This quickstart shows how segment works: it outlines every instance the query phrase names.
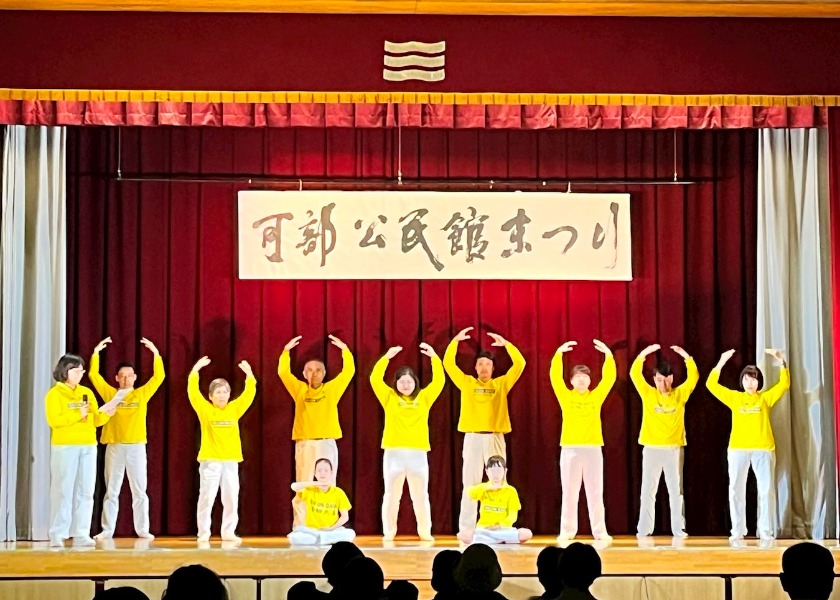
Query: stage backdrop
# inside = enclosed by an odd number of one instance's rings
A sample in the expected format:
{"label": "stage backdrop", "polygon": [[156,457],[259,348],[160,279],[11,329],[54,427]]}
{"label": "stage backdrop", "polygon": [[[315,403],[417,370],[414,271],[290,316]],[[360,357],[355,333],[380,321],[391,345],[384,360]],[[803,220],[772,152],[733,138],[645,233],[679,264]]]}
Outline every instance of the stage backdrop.
{"label": "stage backdrop", "polygon": [[[442,353],[453,334],[463,327],[476,326],[474,340],[462,344],[458,363],[469,372],[476,349],[491,344],[486,332],[498,332],[515,342],[529,363],[511,394],[510,477],[524,501],[519,523],[541,533],[557,532],[560,494],[558,466],[560,411],[548,381],[549,360],[560,343],[571,338],[580,342],[567,361],[591,364],[597,384],[601,356],[591,345],[597,337],[614,348],[620,377],[603,408],[607,523],[614,535],[635,532],[642,456],[637,441],[642,406],[626,375],[633,356],[649,343],[680,344],[696,357],[703,379],[723,349],[739,351],[721,379],[734,386],[742,364],[755,361],[756,131],[679,132],[679,170],[707,181],[698,185],[599,189],[631,194],[633,280],[629,282],[451,281],[250,281],[237,278],[237,186],[228,184],[116,183],[106,177],[115,170],[117,129],[70,129],[68,147],[68,349],[88,355],[98,340],[109,335],[115,340],[103,356],[103,370],[111,372],[120,360],[137,360],[141,382],[150,376],[151,358],[138,342],[145,335],[161,347],[168,378],[149,408],[149,484],[153,532],[160,534],[195,535],[198,423],[186,397],[186,377],[193,363],[205,353],[214,360],[202,373],[202,388],[214,377],[229,377],[236,393],[244,381],[235,362],[248,358],[259,380],[257,400],[242,421],[241,534],[286,534],[291,527],[290,486],[293,477],[292,404],[276,373],[278,356],[289,337],[303,335],[302,345],[293,353],[293,370],[301,372],[305,357],[325,356],[329,376],[340,368],[340,354],[324,340],[331,333],[347,341],[357,358],[357,374],[338,408],[344,432],[338,481],[353,501],[352,524],[362,534],[380,533],[382,410],[366,380],[375,361],[392,344],[406,347],[398,361],[418,368],[424,384],[430,379],[430,366],[416,346],[425,340]],[[484,131],[403,131],[403,175],[408,178],[581,178],[668,177],[672,171],[673,132]],[[327,130],[169,129],[123,129],[122,173],[264,173],[282,176],[395,177],[396,131]],[[726,455],[731,412],[707,393],[701,381],[687,408],[688,447],[684,461],[687,528],[692,535],[727,534]],[[458,392],[449,382],[431,413],[431,497],[435,534],[452,533],[457,517],[462,436],[456,432]],[[124,490],[118,532],[130,533],[130,499]],[[414,532],[406,491],[399,531]],[[665,352],[681,381],[685,370],[671,351]],[[656,531],[667,532],[667,520],[660,509]],[[502,352],[496,368],[505,371],[511,363]],[[589,531],[582,501],[581,532]]]}

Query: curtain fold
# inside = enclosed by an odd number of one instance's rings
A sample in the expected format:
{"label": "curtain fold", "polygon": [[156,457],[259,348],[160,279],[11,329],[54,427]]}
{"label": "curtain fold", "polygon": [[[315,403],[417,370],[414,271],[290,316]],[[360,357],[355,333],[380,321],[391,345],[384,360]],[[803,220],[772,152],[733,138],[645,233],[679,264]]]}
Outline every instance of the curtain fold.
{"label": "curtain fold", "polygon": [[48,539],[50,433],[44,418],[43,399],[52,382],[52,366],[64,351],[66,334],[66,169],[66,132],[64,128],[9,126],[4,129],[2,164],[2,216],[0,240],[2,271],[0,282],[3,369],[0,393],[0,484],[1,538],[8,541],[19,539]]}
{"label": "curtain fold", "polygon": [[378,128],[399,126],[453,129],[485,128],[491,129],[676,129],[799,128],[825,126],[827,118],[825,106],[777,106],[723,105],[701,106],[675,105],[599,105],[507,104],[426,104],[293,102],[289,103],[131,101],[17,100],[0,100],[0,123],[34,125],[156,126],[162,125],[223,127],[339,127]]}
{"label": "curtain fold", "polygon": [[830,256],[823,249],[828,248],[830,239],[826,133],[816,129],[786,130],[759,130],[758,228],[756,356],[769,386],[777,380],[778,370],[764,348],[783,348],[791,368],[792,380],[790,394],[771,412],[777,447],[776,484],[781,536],[819,539],[835,536],[836,488],[836,453],[834,431],[834,386],[832,366],[832,294],[830,274]]}

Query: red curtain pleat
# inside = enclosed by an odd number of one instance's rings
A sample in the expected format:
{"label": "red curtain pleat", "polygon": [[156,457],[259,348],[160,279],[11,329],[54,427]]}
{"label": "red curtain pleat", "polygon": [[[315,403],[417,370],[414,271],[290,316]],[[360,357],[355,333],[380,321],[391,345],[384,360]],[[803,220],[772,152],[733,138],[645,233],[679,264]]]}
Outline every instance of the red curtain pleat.
{"label": "red curtain pleat", "polygon": [[386,128],[398,126],[455,129],[662,129],[685,128],[689,129],[811,127],[826,125],[826,108],[810,106],[793,107],[709,106],[512,105],[385,104],[307,103],[278,104],[270,103],[147,102],[37,101],[0,100],[0,124],[55,125],[156,126],[161,125],[223,127],[329,127]]}
{"label": "red curtain pleat", "polygon": [[[340,368],[340,353],[325,340],[328,333],[344,338],[356,355],[357,374],[338,408],[344,435],[339,444],[338,480],[353,502],[352,523],[361,534],[380,533],[382,412],[367,379],[374,361],[392,344],[405,347],[397,362],[415,366],[426,384],[431,370],[416,346],[426,340],[440,353],[457,330],[474,325],[474,340],[462,345],[458,363],[468,372],[476,349],[490,345],[486,332],[500,332],[519,346],[529,363],[510,397],[513,431],[508,437],[511,479],[524,501],[519,523],[545,534],[557,532],[560,491],[558,470],[560,410],[549,384],[548,365],[555,348],[567,338],[580,341],[569,361],[592,365],[594,382],[599,381],[601,357],[591,345],[595,337],[615,348],[620,379],[603,408],[607,522],[613,534],[634,533],[639,504],[641,450],[637,443],[642,406],[626,375],[634,355],[649,343],[680,344],[695,356],[704,376],[723,348],[736,348],[743,364],[754,360],[756,131],[683,131],[678,134],[680,172],[708,180],[700,185],[631,188],[634,276],[631,282],[463,281],[244,281],[237,279],[236,185],[115,182],[116,130],[90,127],[68,130],[68,348],[86,355],[106,335],[115,339],[102,358],[106,374],[122,360],[136,361],[142,383],[151,371],[151,357],[138,343],[142,335],[154,340],[164,356],[168,378],[149,406],[149,490],[153,532],[172,535],[194,535],[197,492],[198,422],[186,399],[186,376],[202,354],[214,360],[201,375],[203,387],[214,377],[227,377],[237,393],[245,380],[236,363],[250,360],[259,380],[257,400],[241,422],[245,460],[241,468],[241,534],[285,534],[290,530],[294,448],[290,436],[294,408],[276,373],[278,357],[286,340],[297,334],[305,337],[293,356],[293,370],[300,372],[307,357],[324,357],[330,377]],[[409,178],[591,178],[666,177],[672,172],[673,132],[635,131],[426,130],[402,131],[402,172]],[[378,129],[125,128],[122,132],[122,170],[134,173],[250,173],[294,177],[316,176],[395,177],[397,131]],[[726,458],[730,413],[700,385],[689,403],[684,477],[688,531],[696,535],[724,535],[728,529]],[[452,533],[457,521],[462,435],[457,432],[458,391],[449,383],[431,412],[431,498],[435,533]],[[118,533],[131,533],[130,496],[123,493]],[[401,532],[415,531],[406,490],[400,520]],[[669,531],[663,488],[656,531]],[[668,351],[679,381],[685,373],[681,363]],[[736,385],[737,367],[724,373],[724,383]],[[588,531],[585,503],[581,501],[581,533]],[[511,364],[503,352],[497,368],[504,370]]]}

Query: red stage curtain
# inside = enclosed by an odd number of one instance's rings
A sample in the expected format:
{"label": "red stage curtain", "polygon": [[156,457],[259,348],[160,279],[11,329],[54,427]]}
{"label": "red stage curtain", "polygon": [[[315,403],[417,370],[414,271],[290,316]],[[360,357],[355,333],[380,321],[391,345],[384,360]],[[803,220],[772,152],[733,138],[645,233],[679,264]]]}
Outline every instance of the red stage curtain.
{"label": "red stage curtain", "polygon": [[[479,345],[489,345],[488,331],[500,332],[517,344],[529,362],[510,399],[513,432],[509,437],[510,479],[524,499],[519,523],[541,533],[556,533],[559,519],[559,407],[549,385],[548,367],[555,348],[566,339],[580,340],[570,361],[592,365],[597,375],[601,359],[590,342],[598,337],[615,349],[620,379],[603,408],[607,521],[612,534],[633,533],[638,515],[641,453],[637,441],[642,407],[626,376],[633,357],[648,343],[681,344],[695,356],[704,378],[723,349],[737,348],[737,365],[755,361],[756,131],[679,132],[681,172],[711,180],[699,185],[631,188],[635,280],[631,282],[388,281],[239,281],[236,274],[236,186],[230,184],[116,183],[105,176],[115,170],[115,129],[80,128],[69,130],[68,233],[68,348],[86,355],[107,334],[115,340],[104,356],[103,369],[111,372],[119,360],[136,359],[142,381],[149,376],[152,362],[137,340],[146,335],[160,346],[167,368],[167,380],[149,408],[149,489],[154,533],[181,535],[195,534],[198,424],[186,398],[186,376],[195,360],[206,353],[214,360],[203,374],[203,387],[214,377],[230,377],[235,392],[244,382],[235,362],[247,357],[260,380],[257,400],[242,422],[245,461],[241,469],[241,534],[286,534],[291,523],[289,483],[293,480],[292,404],[275,371],[284,342],[296,334],[305,336],[292,361],[299,372],[303,357],[325,355],[329,374],[339,369],[339,353],[324,341],[328,333],[346,339],[357,358],[358,372],[339,408],[344,437],[340,442],[339,482],[353,501],[352,523],[361,534],[380,533],[382,411],[366,380],[374,362],[390,344],[406,347],[398,361],[419,367],[424,384],[431,374],[416,345],[427,340],[441,353],[456,330],[475,325]],[[637,131],[588,132],[453,131],[417,130],[403,132],[403,173],[412,178],[567,178],[666,177],[671,171],[673,132]],[[394,177],[395,131],[341,129],[154,129],[125,129],[121,164],[124,172],[261,173],[280,176]],[[728,528],[726,457],[730,412],[706,392],[702,382],[689,403],[685,485],[688,532],[698,535],[724,535]],[[457,520],[462,436],[456,432],[458,393],[449,382],[431,414],[431,499],[436,533],[452,533]],[[118,532],[130,533],[130,499],[125,489]],[[401,532],[414,532],[406,490],[400,522]],[[459,364],[468,371],[477,345],[474,341],[463,344]],[[724,373],[724,383],[735,386],[739,368],[733,366]],[[581,501],[581,532],[588,531],[585,503]],[[666,355],[682,378],[684,370],[670,351]],[[656,531],[669,531],[661,508]],[[508,369],[509,359],[501,356],[499,369]]]}
{"label": "red stage curtain", "polygon": [[376,128],[401,126],[455,129],[483,128],[492,129],[711,129],[801,127],[826,126],[825,107],[803,106],[798,107],[731,105],[712,106],[528,105],[435,104],[265,103],[132,102],[40,100],[0,100],[0,124],[59,125],[155,126],[159,125],[231,127],[339,127]]}

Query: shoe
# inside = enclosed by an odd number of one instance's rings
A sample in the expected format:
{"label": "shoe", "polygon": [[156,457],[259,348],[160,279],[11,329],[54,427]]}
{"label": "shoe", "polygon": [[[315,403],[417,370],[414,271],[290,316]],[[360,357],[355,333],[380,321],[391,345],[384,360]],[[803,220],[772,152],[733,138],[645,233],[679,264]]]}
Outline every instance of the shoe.
{"label": "shoe", "polygon": [[425,533],[423,534],[419,534],[419,537],[421,541],[426,542],[434,542],[435,538],[429,533]]}
{"label": "shoe", "polygon": [[606,534],[596,535],[598,536],[593,536],[595,540],[605,542],[612,542],[613,538],[613,537],[608,534],[604,533]]}
{"label": "shoe", "polygon": [[761,548],[771,548],[775,547],[775,538],[770,536],[760,537],[759,546]]}
{"label": "shoe", "polygon": [[51,537],[49,541],[49,547],[53,548],[64,547],[64,540],[61,538],[55,538]]}
{"label": "shoe", "polygon": [[393,534],[384,534],[382,538],[383,542],[393,542],[395,539],[395,533],[391,533]]}
{"label": "shoe", "polygon": [[96,547],[96,541],[89,536],[75,536],[72,543],[74,547]]}
{"label": "shoe", "polygon": [[150,540],[150,541],[155,539],[154,535],[148,532],[142,532],[137,534],[138,539]]}
{"label": "shoe", "polygon": [[199,535],[197,538],[197,542],[201,543],[205,543],[209,542],[210,538],[210,534],[205,534],[203,535]]}
{"label": "shoe", "polygon": [[112,532],[102,531],[93,538],[98,541],[108,540],[113,538],[113,536]]}
{"label": "shoe", "polygon": [[222,535],[222,541],[225,542],[233,543],[238,544],[242,542],[242,538],[237,536],[234,534],[224,534],[226,535]]}
{"label": "shoe", "polygon": [[687,533],[684,531],[678,531],[680,532],[673,533],[673,537],[676,538],[685,538],[689,537]]}
{"label": "shoe", "polygon": [[561,533],[561,534],[557,536],[557,542],[560,543],[567,543],[572,541],[575,537],[575,535],[570,535],[563,533]]}

